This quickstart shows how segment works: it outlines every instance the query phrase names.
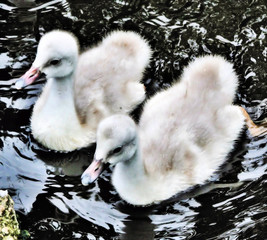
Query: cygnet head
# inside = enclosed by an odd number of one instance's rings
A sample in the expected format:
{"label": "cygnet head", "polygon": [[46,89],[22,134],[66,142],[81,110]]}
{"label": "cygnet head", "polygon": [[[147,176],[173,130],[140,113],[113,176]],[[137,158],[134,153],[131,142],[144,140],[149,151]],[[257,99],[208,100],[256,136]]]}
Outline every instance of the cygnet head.
{"label": "cygnet head", "polygon": [[58,79],[66,77],[72,74],[76,67],[78,58],[79,48],[78,42],[76,38],[70,33],[65,31],[58,30],[54,30],[45,34],[41,39],[38,46],[36,57],[33,63],[31,68],[17,81],[16,86],[17,88],[21,88],[32,83],[39,77],[40,73],[44,73],[48,79],[53,78]]}
{"label": "cygnet head", "polygon": [[107,163],[114,165],[120,162],[124,162],[129,161],[134,157],[137,152],[138,145],[137,140],[138,142],[136,125],[133,120],[129,117],[125,115],[114,115],[101,121],[98,127],[97,134],[97,144],[93,162],[91,164],[85,171],[82,176],[82,184],[87,185],[95,180],[101,173],[103,169],[103,165]]}

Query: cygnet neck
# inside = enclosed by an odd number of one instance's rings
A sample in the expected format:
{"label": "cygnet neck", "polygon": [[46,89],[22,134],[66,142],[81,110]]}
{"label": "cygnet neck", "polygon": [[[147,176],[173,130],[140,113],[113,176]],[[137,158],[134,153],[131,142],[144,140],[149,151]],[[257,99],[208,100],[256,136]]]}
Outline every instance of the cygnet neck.
{"label": "cygnet neck", "polygon": [[44,89],[44,92],[46,89],[47,93],[47,103],[46,105],[50,107],[54,106],[56,107],[58,111],[60,107],[67,104],[70,108],[71,111],[74,106],[73,85],[73,74],[72,74],[65,77],[59,78],[51,78],[47,80],[47,83]]}
{"label": "cygnet neck", "polygon": [[[124,197],[124,198],[128,198],[129,197],[127,193],[131,192],[130,196],[134,198],[139,196],[139,190],[134,186],[138,185],[138,186],[146,184],[147,175],[143,164],[141,150],[139,141],[137,141],[136,147],[136,151],[133,156],[129,159],[128,160],[117,163],[114,169],[112,177],[113,184],[120,195]],[[126,193],[127,194],[125,196],[124,193]]]}
{"label": "cygnet neck", "polygon": [[63,78],[50,78],[45,85],[42,93],[34,107],[33,114],[31,120],[31,126],[34,136],[46,147],[51,149],[67,151],[72,151],[78,148],[87,146],[89,141],[93,137],[85,131],[79,120],[75,109],[73,89],[73,74]]}

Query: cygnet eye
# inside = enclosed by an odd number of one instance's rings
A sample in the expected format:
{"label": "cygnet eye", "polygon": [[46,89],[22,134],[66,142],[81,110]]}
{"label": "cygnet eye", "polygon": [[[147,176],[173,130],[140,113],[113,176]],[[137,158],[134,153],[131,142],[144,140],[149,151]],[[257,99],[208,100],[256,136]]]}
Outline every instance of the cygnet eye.
{"label": "cygnet eye", "polygon": [[49,64],[50,65],[56,66],[56,65],[60,64],[61,60],[59,59],[54,59],[50,61]]}
{"label": "cygnet eye", "polygon": [[120,146],[116,148],[112,151],[112,154],[117,154],[121,152],[122,148],[122,146]]}

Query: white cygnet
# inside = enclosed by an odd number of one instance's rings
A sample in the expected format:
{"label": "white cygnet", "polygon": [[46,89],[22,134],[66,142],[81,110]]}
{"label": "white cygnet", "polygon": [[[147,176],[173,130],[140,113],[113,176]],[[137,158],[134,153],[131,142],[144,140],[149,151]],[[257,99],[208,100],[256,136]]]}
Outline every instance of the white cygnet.
{"label": "white cygnet", "polygon": [[170,88],[156,94],[146,102],[138,127],[130,117],[122,114],[113,115],[101,121],[97,131],[97,145],[94,160],[82,176],[82,183],[86,185],[95,180],[101,172],[103,163],[115,165],[112,175],[112,183],[122,199],[133,205],[146,205],[168,199],[179,192],[185,190],[194,185],[204,183],[224,162],[228,153],[232,150],[235,142],[238,138],[245,123],[245,119],[239,106],[232,105],[238,84],[238,79],[231,63],[218,56],[207,56],[198,58],[186,67],[180,81],[176,83]]}
{"label": "white cygnet", "polygon": [[104,40],[94,47],[86,51],[79,56],[79,48],[78,41],[71,33],[59,30],[55,30],[44,35],[41,39],[38,46],[36,57],[30,69],[15,83],[18,89],[34,82],[42,72],[46,74],[47,81],[40,96],[37,101],[34,107],[31,119],[31,128],[34,138],[44,146],[50,149],[64,151],[70,151],[87,146],[94,142],[98,124],[103,119],[114,114],[128,114],[139,104],[145,99],[145,91],[144,86],[141,82],[145,68],[148,64],[151,56],[151,51],[149,46],[145,40],[138,34],[133,32],[115,31],[108,35]]}

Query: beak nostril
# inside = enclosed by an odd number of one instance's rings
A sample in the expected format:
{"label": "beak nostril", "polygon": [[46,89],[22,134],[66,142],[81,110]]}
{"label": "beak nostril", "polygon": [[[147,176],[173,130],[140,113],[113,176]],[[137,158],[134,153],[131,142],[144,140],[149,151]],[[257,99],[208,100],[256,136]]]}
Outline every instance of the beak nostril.
{"label": "beak nostril", "polygon": [[35,75],[39,72],[35,70],[31,72],[29,76],[29,78],[31,78],[35,76]]}
{"label": "beak nostril", "polygon": [[39,69],[40,68],[32,67],[24,74],[24,75],[20,77],[18,82],[20,82],[15,84],[17,85],[16,88],[19,89],[20,89],[26,86],[31,84],[39,77],[41,73]]}
{"label": "beak nostril", "polygon": [[94,171],[96,172],[99,168],[98,166]]}

